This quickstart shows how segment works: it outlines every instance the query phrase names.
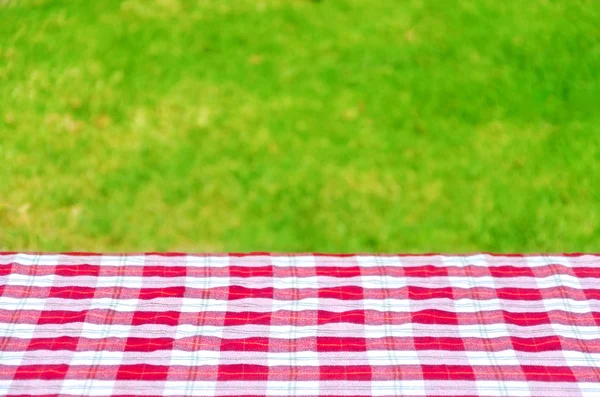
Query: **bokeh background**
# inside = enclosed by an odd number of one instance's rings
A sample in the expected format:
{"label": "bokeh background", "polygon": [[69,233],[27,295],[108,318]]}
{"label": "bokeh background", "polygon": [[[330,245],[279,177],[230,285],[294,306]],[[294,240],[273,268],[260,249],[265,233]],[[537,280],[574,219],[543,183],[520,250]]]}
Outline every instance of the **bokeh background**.
{"label": "bokeh background", "polygon": [[592,0],[69,0],[0,0],[0,250],[184,251],[471,252],[600,251],[600,1]]}

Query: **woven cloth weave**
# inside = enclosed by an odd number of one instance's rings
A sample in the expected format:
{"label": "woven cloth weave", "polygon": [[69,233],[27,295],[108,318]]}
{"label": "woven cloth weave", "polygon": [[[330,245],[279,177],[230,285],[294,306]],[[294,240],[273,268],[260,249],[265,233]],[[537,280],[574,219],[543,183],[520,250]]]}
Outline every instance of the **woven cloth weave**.
{"label": "woven cloth weave", "polygon": [[127,255],[2,253],[0,257],[0,395],[18,396],[321,396],[555,396],[559,397],[600,396],[600,256],[590,255],[535,256],[497,256],[485,254],[466,256],[425,255],[419,256],[235,254],[225,255],[145,254]]}

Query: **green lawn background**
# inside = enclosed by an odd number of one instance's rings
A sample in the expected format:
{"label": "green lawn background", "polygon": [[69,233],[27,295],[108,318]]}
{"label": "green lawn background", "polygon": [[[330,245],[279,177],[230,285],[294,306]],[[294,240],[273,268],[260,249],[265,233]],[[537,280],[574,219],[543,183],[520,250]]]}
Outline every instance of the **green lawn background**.
{"label": "green lawn background", "polygon": [[0,250],[184,251],[289,251],[470,252],[600,251],[600,0],[124,0],[0,0]]}

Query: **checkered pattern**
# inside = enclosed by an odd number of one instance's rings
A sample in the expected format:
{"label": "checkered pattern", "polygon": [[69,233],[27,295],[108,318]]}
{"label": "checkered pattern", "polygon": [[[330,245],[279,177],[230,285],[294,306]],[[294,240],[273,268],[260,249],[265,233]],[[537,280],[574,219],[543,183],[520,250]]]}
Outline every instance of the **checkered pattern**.
{"label": "checkered pattern", "polygon": [[11,396],[243,396],[554,396],[561,397],[600,396],[600,255],[538,256],[444,256],[290,255],[258,254],[204,255],[158,254],[126,255],[0,253],[0,394]]}

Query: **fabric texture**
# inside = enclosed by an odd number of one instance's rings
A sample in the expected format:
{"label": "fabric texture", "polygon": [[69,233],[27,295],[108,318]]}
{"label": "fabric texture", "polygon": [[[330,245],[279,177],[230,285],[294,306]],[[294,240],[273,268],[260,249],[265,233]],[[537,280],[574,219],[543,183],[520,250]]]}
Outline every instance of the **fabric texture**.
{"label": "fabric texture", "polygon": [[17,396],[365,396],[589,396],[600,397],[600,257],[595,255],[523,256],[497,256],[486,254],[463,256],[427,255],[420,256],[236,254],[224,255],[144,254],[129,255],[0,253],[0,395]]}

